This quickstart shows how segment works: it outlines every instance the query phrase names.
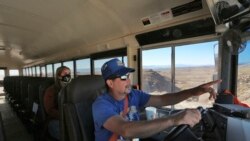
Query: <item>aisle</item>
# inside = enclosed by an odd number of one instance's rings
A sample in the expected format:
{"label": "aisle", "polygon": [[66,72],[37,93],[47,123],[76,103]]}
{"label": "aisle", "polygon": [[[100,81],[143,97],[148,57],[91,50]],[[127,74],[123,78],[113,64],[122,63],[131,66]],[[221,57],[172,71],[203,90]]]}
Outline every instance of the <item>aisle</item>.
{"label": "aisle", "polygon": [[6,100],[4,94],[2,93],[0,93],[0,111],[2,115],[3,123],[5,131],[7,141],[32,141],[32,135],[28,133],[24,126],[17,116],[16,115],[12,110],[10,106]]}

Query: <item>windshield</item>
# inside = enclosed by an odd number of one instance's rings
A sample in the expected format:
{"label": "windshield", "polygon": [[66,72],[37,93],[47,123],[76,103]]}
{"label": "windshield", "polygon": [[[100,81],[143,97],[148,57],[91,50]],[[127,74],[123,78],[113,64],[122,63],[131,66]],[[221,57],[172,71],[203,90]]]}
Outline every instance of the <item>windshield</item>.
{"label": "windshield", "polygon": [[[174,57],[172,52],[171,47],[163,47],[155,49],[148,49],[142,51],[142,90],[149,93],[153,95],[159,95],[167,93],[177,92],[186,89],[191,88],[203,83],[211,81],[217,76],[216,61],[214,57],[215,52],[219,49],[214,46],[218,44],[218,41],[211,41],[209,42],[205,42],[193,44],[184,45],[180,46],[175,46]],[[178,109],[183,108],[195,108],[200,105],[202,105],[205,107],[211,107],[214,101],[208,100],[209,95],[208,93],[198,97],[192,97],[173,106]]]}

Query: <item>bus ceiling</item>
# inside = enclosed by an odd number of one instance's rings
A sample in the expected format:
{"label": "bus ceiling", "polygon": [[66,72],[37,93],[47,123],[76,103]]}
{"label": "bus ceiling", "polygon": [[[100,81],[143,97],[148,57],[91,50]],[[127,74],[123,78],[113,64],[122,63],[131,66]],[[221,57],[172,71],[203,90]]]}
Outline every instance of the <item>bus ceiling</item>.
{"label": "bus ceiling", "polygon": [[32,1],[34,0],[14,1],[10,1],[0,0],[0,57],[1,59],[0,66],[7,66],[13,64],[16,66],[29,66],[41,63],[46,63],[54,61],[57,59],[63,60],[78,57],[88,56],[95,53],[120,48],[128,46],[138,48],[139,44],[135,38],[136,35],[160,29],[195,21],[206,18],[211,17],[209,9],[205,0],[176,0],[172,1],[160,0],[129,0],[123,1],[111,0],[107,1],[97,0],[75,0],[71,1],[65,0],[47,2],[42,0]]}

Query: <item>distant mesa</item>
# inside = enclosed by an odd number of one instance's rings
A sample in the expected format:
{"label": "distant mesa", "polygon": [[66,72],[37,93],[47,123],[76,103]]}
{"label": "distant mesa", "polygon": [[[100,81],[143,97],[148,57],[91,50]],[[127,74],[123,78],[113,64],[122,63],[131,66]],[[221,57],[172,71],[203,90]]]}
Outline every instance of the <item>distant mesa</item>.
{"label": "distant mesa", "polygon": [[[166,76],[164,76],[155,71],[151,69],[147,70],[144,70],[143,74],[144,74],[143,78],[141,79],[143,80],[142,83],[144,91],[148,92],[149,93],[160,92],[158,93],[165,92],[171,92],[171,79]],[[181,89],[175,86],[175,90],[177,91],[181,91],[179,90]]]}

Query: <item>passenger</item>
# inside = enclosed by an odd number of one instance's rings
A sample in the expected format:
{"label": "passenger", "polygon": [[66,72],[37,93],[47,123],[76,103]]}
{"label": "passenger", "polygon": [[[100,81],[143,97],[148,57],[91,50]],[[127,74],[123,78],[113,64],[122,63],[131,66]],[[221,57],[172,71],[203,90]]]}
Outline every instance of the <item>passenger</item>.
{"label": "passenger", "polygon": [[[211,86],[221,82],[221,80],[214,81],[189,89],[185,90],[175,93],[171,93],[163,95],[150,95],[142,91],[138,90],[131,89],[131,82],[129,78],[129,73],[136,71],[131,68],[125,67],[121,61],[117,59],[113,59],[103,64],[101,69],[103,78],[104,78],[107,89],[107,91],[97,98],[93,104],[92,110],[95,127],[95,141],[122,141],[127,139],[140,138],[144,138],[149,137],[157,133],[162,131],[167,128],[172,126],[176,126],[182,124],[187,124],[192,127],[200,121],[201,117],[200,112],[196,109],[186,109],[176,114],[166,117],[145,121],[139,121],[138,109],[149,106],[153,106],[157,107],[161,106],[172,105],[184,100],[192,96],[198,96],[205,93],[210,92],[210,98],[215,98],[216,94],[214,90]],[[127,110],[123,107],[130,107]],[[129,106],[124,106],[127,104]]]}
{"label": "passenger", "polygon": [[50,135],[56,139],[59,140],[60,140],[59,120],[58,99],[58,94],[62,88],[66,86],[70,81],[71,79],[70,70],[68,67],[62,66],[58,68],[57,67],[55,79],[55,84],[54,84],[46,89],[44,98],[44,102],[45,110],[48,116],[48,130]]}

